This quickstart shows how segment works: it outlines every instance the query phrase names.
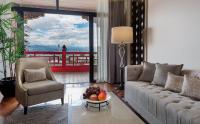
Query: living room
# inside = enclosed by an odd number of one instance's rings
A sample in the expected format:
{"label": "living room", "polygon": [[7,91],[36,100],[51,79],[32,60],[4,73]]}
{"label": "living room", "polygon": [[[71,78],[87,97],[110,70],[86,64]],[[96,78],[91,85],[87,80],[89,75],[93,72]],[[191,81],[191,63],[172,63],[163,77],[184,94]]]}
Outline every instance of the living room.
{"label": "living room", "polygon": [[0,71],[0,124],[99,124],[200,124],[200,70],[198,54],[199,50],[199,39],[198,35],[200,26],[199,0],[83,0],[51,0],[53,1],[46,0],[42,1],[36,0],[0,0],[0,52],[1,56]]}

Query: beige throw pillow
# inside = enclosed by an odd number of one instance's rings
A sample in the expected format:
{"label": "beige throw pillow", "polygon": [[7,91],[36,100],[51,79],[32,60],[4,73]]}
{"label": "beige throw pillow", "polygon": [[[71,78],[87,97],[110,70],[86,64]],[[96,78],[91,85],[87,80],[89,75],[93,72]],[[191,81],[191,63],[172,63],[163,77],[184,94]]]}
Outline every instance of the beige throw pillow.
{"label": "beige throw pillow", "polygon": [[183,81],[184,77],[183,79],[183,76],[178,76],[173,74],[169,72],[168,73],[167,80],[165,85],[165,89],[168,90],[176,92],[181,92]]}
{"label": "beige throw pillow", "polygon": [[181,95],[182,95],[194,98],[200,100],[200,80],[195,78],[190,77],[187,75],[185,75],[184,78],[182,89]]}
{"label": "beige throw pillow", "polygon": [[155,74],[156,67],[154,63],[144,62],[143,65],[143,69],[142,73],[139,78],[139,79],[137,80],[142,81],[152,82],[154,77],[154,72]]}
{"label": "beige throw pillow", "polygon": [[162,86],[164,87],[167,79],[168,72],[170,72],[176,75],[180,75],[181,73],[182,67],[183,67],[182,63],[181,65],[172,65],[160,64],[156,64],[156,70],[154,76],[154,80],[153,78],[152,84]]}
{"label": "beige throw pillow", "polygon": [[47,79],[46,76],[46,68],[41,68],[39,69],[24,69],[25,82],[30,83],[32,82],[46,80]]}

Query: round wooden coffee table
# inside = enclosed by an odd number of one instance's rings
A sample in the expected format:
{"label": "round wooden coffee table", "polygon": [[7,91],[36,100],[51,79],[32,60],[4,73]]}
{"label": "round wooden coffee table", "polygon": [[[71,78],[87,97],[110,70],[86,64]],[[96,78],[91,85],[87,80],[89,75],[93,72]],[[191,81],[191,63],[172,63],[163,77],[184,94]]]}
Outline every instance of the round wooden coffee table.
{"label": "round wooden coffee table", "polygon": [[85,107],[88,108],[88,107],[97,108],[98,108],[100,112],[102,106],[103,107],[104,107],[109,105],[109,101],[111,98],[112,97],[108,94],[107,93],[107,98],[105,100],[101,101],[95,101],[87,99],[85,99],[86,103]]}

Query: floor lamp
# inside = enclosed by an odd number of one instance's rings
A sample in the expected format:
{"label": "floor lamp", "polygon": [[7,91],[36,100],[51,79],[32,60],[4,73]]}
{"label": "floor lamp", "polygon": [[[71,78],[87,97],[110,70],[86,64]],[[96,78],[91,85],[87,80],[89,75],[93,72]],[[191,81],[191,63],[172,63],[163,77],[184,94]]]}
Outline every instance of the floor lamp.
{"label": "floor lamp", "polygon": [[119,46],[119,55],[121,60],[120,61],[120,73],[121,79],[119,89],[122,89],[120,90],[124,89],[123,72],[125,66],[124,61],[125,52],[126,52],[125,48],[126,44],[130,44],[133,43],[133,29],[132,27],[124,26],[121,26],[117,27],[113,27],[111,33],[111,43],[114,44],[118,44]]}

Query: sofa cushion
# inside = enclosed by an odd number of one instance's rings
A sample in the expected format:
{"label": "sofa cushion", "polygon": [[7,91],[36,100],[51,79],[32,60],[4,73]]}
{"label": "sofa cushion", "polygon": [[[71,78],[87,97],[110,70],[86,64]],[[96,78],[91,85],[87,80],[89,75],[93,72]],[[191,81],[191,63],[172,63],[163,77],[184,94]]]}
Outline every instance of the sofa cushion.
{"label": "sofa cushion", "polygon": [[167,123],[170,124],[198,124],[200,123],[200,119],[196,119],[200,117],[200,111],[199,106],[200,108],[198,101],[194,101],[190,99],[187,98],[189,97],[183,97],[178,100],[170,103],[165,107],[166,109],[167,119]]}
{"label": "sofa cushion", "polygon": [[145,87],[149,86],[149,82],[137,81],[128,81],[127,83],[126,81],[125,92],[126,96],[125,97],[129,99],[131,99],[137,101],[137,103],[142,105],[143,108],[147,109],[148,107],[148,99],[146,95],[143,91],[143,88],[147,88]]}
{"label": "sofa cushion", "polygon": [[163,90],[165,89],[162,87],[157,86],[153,85],[151,85],[147,82],[137,81],[128,81],[127,83],[126,81],[125,93],[126,97],[130,99],[132,99],[138,103],[136,104],[143,106],[141,107],[147,110],[147,111],[149,110],[152,114],[156,114],[156,108],[155,104],[156,105],[155,101],[151,101],[153,100],[149,99],[149,95],[153,93],[159,93]]}
{"label": "sofa cushion", "polygon": [[183,81],[183,76],[178,76],[173,74],[169,72],[168,73],[167,80],[165,85],[165,89],[168,90],[170,90],[176,92],[181,92]]}
{"label": "sofa cushion", "polygon": [[30,83],[32,82],[46,80],[47,79],[46,74],[46,68],[42,68],[38,69],[24,69],[24,72],[25,82]]}
{"label": "sofa cushion", "polygon": [[126,75],[127,73],[127,80],[130,81],[134,81],[138,80],[139,77],[142,71],[142,66],[140,65],[127,65],[127,67],[125,68],[127,72]]}
{"label": "sofa cushion", "polygon": [[195,78],[192,78],[187,75],[185,75],[184,78],[183,87],[182,85],[182,90],[181,94],[186,96],[198,99],[200,99],[200,80]]}
{"label": "sofa cushion", "polygon": [[141,81],[152,82],[154,77],[154,75],[156,68],[154,63],[144,62],[143,65],[143,70],[138,80]]}
{"label": "sofa cushion", "polygon": [[168,72],[170,72],[176,75],[180,75],[181,73],[182,67],[183,67],[182,63],[181,65],[172,65],[160,64],[156,64],[156,70],[154,76],[154,80],[153,78],[152,84],[158,85],[161,86],[165,86],[165,83],[167,79]]}
{"label": "sofa cushion", "polygon": [[23,87],[27,89],[28,95],[36,95],[45,93],[54,91],[63,89],[64,85],[64,84],[59,83],[55,81],[47,80],[43,81],[41,81],[30,83],[25,83],[24,82]]}
{"label": "sofa cushion", "polygon": [[[153,92],[146,90],[142,92],[148,92],[148,111],[152,114],[159,120],[164,124],[199,124],[200,120],[197,119],[197,117],[200,117],[200,106],[199,101],[195,101],[189,98],[190,97],[181,96],[180,94],[169,91],[165,91],[163,90],[159,92]],[[196,122],[192,122],[193,119],[196,119]],[[187,116],[183,116],[186,115],[187,113]]]}
{"label": "sofa cushion", "polygon": [[127,81],[125,85],[125,96],[126,100],[130,100],[127,102],[131,102],[131,100],[135,102],[142,108],[150,113],[163,124],[199,124],[200,122],[200,101],[196,101],[188,97],[183,96],[178,93],[171,92],[166,90],[162,87],[154,85],[150,85],[150,84],[146,82],[136,81]]}

